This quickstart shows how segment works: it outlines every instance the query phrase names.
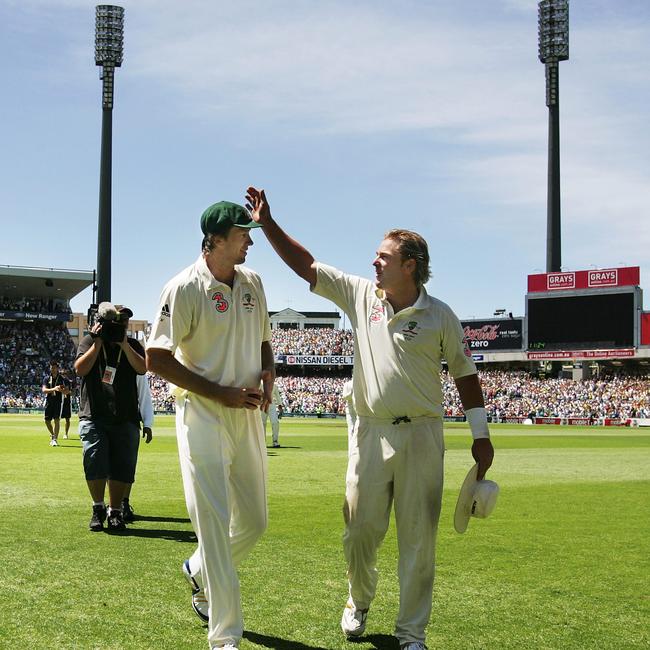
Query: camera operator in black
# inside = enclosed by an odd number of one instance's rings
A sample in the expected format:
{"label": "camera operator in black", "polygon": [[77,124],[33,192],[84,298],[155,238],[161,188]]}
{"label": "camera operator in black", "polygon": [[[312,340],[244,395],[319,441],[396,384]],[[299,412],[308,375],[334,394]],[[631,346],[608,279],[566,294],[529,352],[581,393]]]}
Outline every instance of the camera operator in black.
{"label": "camera operator in black", "polygon": [[[109,530],[125,530],[121,506],[126,486],[133,482],[139,442],[140,417],[136,381],[136,375],[145,373],[144,349],[137,340],[127,336],[126,324],[133,314],[129,308],[101,302],[98,309],[98,320],[90,328],[89,333],[80,342],[74,367],[81,380],[79,412],[79,434],[83,444],[83,462],[86,481],[93,501],[93,514],[89,525],[90,531],[101,531],[106,518]],[[107,513],[104,497],[107,482],[109,493],[109,509]]]}

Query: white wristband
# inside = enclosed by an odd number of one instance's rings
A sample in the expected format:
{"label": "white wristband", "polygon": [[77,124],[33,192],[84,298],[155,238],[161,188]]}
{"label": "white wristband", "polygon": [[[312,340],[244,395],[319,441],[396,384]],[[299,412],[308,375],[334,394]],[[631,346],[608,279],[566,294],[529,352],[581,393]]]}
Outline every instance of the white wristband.
{"label": "white wristband", "polygon": [[490,438],[490,435],[488,427],[486,409],[483,407],[477,407],[465,410],[465,416],[470,428],[473,439],[477,439]]}

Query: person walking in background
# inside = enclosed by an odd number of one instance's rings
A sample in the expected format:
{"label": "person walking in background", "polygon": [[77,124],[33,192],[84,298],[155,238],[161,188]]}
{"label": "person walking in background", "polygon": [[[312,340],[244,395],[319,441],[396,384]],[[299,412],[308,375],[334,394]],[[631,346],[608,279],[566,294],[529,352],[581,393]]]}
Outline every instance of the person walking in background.
{"label": "person walking in background", "polygon": [[202,253],[194,264],[177,275],[164,287],[146,348],[147,368],[175,385],[177,441],[187,507],[198,541],[196,552],[183,563],[182,570],[192,589],[192,605],[197,615],[208,623],[208,639],[211,649],[235,649],[243,636],[243,621],[237,566],[248,554],[267,526],[265,440],[258,409],[266,409],[271,400],[275,373],[270,324],[265,294],[259,275],[243,265],[252,242],[249,229],[257,227],[244,207],[223,201],[206,208],[201,218]]}
{"label": "person walking in background", "polygon": [[272,399],[268,406],[268,412],[262,409],[261,411],[262,425],[265,432],[266,430],[267,419],[271,421],[272,437],[272,448],[280,448],[279,437],[279,430],[280,426],[279,417],[279,409],[282,409],[283,400],[276,384],[274,382],[272,395]]}
{"label": "person walking in background", "polygon": [[[153,435],[153,428],[154,413],[152,397],[147,375],[138,375],[136,379],[138,395],[138,406],[140,415],[142,422],[142,437],[147,445],[152,441]],[[129,523],[135,520],[136,515],[130,502],[130,498],[133,482],[126,486],[122,503],[122,511],[125,523]],[[134,483],[135,481],[135,469],[134,471]]]}
{"label": "person walking in background", "polygon": [[60,419],[65,382],[59,371],[58,361],[51,360],[50,365],[50,371],[49,375],[45,380],[42,386],[42,391],[45,395],[45,409],[44,418],[47,429],[50,435],[50,446],[54,447],[58,446],[58,439],[60,428]]}
{"label": "person walking in background", "polygon": [[61,418],[64,422],[64,433],[63,438],[68,440],[69,436],[71,414],[71,399],[74,388],[74,379],[68,370],[66,370],[61,373],[64,379],[64,384],[61,411]]}
{"label": "person walking in background", "polygon": [[254,220],[261,225],[268,240],[285,263],[307,282],[314,293],[330,299],[349,316],[354,333],[353,399],[358,418],[350,440],[346,486],[344,550],[348,566],[349,595],[341,620],[342,631],[349,639],[363,635],[377,585],[376,555],[388,528],[391,506],[395,508],[399,554],[400,602],[395,631],[401,650],[426,650],[425,631],[431,614],[435,559],[435,543],[443,490],[443,399],[440,376],[444,358],[455,381],[473,437],[472,453],[478,464],[478,480],[483,478],[493,459],[483,395],[474,365],[458,319],[446,304],[428,295],[424,287],[430,276],[428,247],[423,237],[409,230],[390,230],[379,244],[374,261],[375,281],[353,276],[319,262],[274,221],[264,191],[249,186],[246,198]]}

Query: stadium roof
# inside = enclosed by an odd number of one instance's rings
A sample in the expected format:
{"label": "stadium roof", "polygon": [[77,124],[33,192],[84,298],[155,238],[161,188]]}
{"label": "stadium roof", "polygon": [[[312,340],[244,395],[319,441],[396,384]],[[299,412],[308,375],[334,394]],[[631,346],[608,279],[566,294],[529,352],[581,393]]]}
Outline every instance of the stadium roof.
{"label": "stadium roof", "polygon": [[59,298],[70,300],[93,284],[94,276],[93,271],[74,270],[0,265],[0,296],[20,298],[31,297]]}
{"label": "stadium roof", "polygon": [[285,312],[294,312],[300,315],[304,316],[308,318],[340,318],[341,314],[337,311],[302,311],[294,310],[290,308],[286,308],[278,311],[269,311],[269,315],[271,316]]}

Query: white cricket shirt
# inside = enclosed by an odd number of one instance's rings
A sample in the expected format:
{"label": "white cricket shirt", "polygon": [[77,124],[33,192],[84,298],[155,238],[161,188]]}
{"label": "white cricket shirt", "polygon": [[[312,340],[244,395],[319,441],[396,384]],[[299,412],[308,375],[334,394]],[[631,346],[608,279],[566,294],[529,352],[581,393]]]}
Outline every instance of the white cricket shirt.
{"label": "white cricket shirt", "polygon": [[160,348],[171,351],[179,362],[193,372],[225,386],[259,386],[262,368],[261,343],[272,339],[266,299],[260,277],[252,270],[240,265],[235,265],[235,276],[232,288],[214,278],[202,255],[198,260],[169,281],[162,291],[159,308],[147,344],[147,348]]}
{"label": "white cricket shirt", "polygon": [[311,291],[331,300],[349,316],[354,333],[355,359],[353,376],[355,405],[358,415],[383,418],[441,416],[443,398],[440,376],[443,358],[447,363],[450,374],[455,378],[475,374],[476,370],[459,321],[448,305],[428,295],[423,287],[415,304],[395,314],[383,291],[376,288],[373,282],[363,278],[346,274],[328,265],[317,263],[317,282]]}

